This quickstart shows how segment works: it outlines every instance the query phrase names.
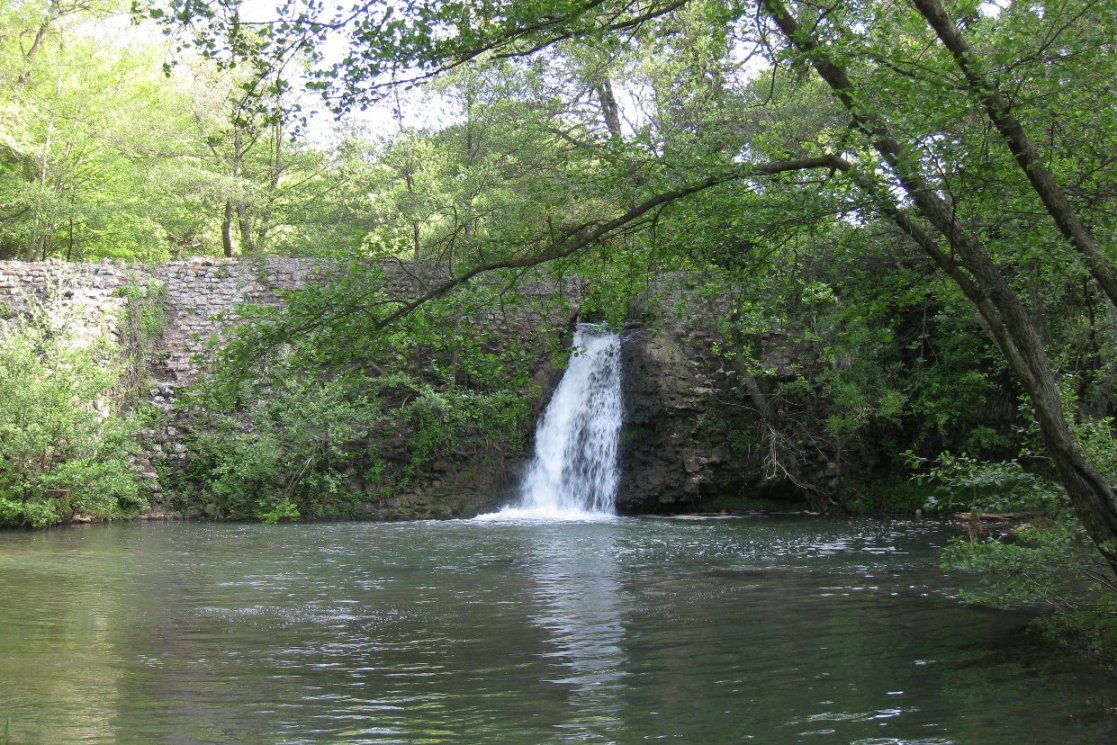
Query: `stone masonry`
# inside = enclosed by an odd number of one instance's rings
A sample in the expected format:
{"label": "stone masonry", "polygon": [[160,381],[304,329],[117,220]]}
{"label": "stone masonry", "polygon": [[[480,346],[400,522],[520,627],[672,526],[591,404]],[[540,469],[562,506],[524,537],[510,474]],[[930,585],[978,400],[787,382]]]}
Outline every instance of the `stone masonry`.
{"label": "stone masonry", "polygon": [[[165,292],[167,322],[162,343],[161,362],[154,376],[160,389],[151,391],[158,407],[168,409],[175,388],[192,383],[213,341],[219,341],[235,323],[239,305],[283,307],[284,294],[338,275],[338,266],[320,260],[275,257],[252,260],[202,258],[177,261],[150,267],[105,261],[99,264],[33,263],[0,260],[0,323],[10,324],[34,308],[80,308],[73,315],[81,326],[78,336],[118,335],[117,323],[128,299],[121,294],[121,287],[160,288]],[[479,316],[470,320],[476,328],[519,337],[537,335],[541,324],[567,326],[581,288],[574,281],[563,286],[541,280],[518,287],[517,293],[528,298],[530,312],[502,307],[480,309]],[[385,294],[403,301],[418,297],[448,277],[440,271],[399,261],[383,261],[379,267],[383,272]],[[540,319],[539,308],[548,316]]]}
{"label": "stone masonry", "polygon": [[[147,399],[168,416],[160,430],[144,433],[145,452],[136,466],[154,493],[153,503],[161,503],[159,482],[150,462],[173,459],[183,450],[174,418],[176,390],[195,381],[212,349],[237,323],[238,307],[245,305],[282,308],[285,294],[334,277],[344,271],[336,264],[319,260],[275,257],[250,260],[199,258],[151,266],[130,265],[108,261],[97,264],[74,264],[51,261],[39,263],[0,261],[0,327],[14,325],[22,316],[38,310],[60,320],[80,343],[106,336],[118,345],[123,341],[122,323],[130,294],[164,293],[166,322],[156,361],[149,373]],[[562,284],[541,280],[518,283],[516,292],[527,304],[496,304],[476,309],[469,321],[478,332],[491,331],[512,344],[537,347],[539,338],[568,334],[582,288],[575,281]],[[390,260],[379,263],[385,295],[405,301],[421,296],[448,278],[445,273],[431,267]]]}
{"label": "stone masonry", "polygon": [[[167,415],[161,429],[144,433],[145,454],[136,465],[152,490],[157,513],[163,501],[152,461],[174,462],[184,450],[173,414],[176,390],[195,381],[212,350],[237,322],[237,310],[242,305],[282,308],[286,293],[343,275],[343,266],[319,260],[274,257],[242,260],[200,258],[152,266],[133,266],[110,262],[87,264],[0,262],[0,330],[36,308],[66,322],[78,341],[108,336],[119,344],[125,341],[121,326],[130,297],[162,293],[166,321],[160,347],[148,375],[147,399]],[[626,335],[624,350],[626,420],[622,459],[625,472],[617,504],[624,512],[679,511],[702,499],[712,489],[725,488],[742,469],[724,445],[728,427],[752,427],[747,421],[732,425],[724,400],[729,394],[724,361],[709,353],[721,321],[730,311],[726,298],[697,298],[690,292],[686,275],[667,275],[648,288],[653,308],[635,307],[632,317],[657,319],[654,330],[635,329]],[[582,287],[576,280],[560,284],[541,278],[516,282],[515,293],[527,302],[502,304],[499,277],[482,277],[475,281],[489,283],[497,299],[473,310],[465,321],[480,332],[492,332],[505,348],[533,349],[539,359],[550,359],[551,342],[567,337],[577,316]],[[384,294],[399,300],[417,298],[448,278],[435,268],[392,260],[370,267],[380,271]],[[776,330],[756,338],[761,359],[780,376],[794,372],[805,350]],[[547,362],[535,365],[535,380],[545,397],[557,380],[555,368]]]}

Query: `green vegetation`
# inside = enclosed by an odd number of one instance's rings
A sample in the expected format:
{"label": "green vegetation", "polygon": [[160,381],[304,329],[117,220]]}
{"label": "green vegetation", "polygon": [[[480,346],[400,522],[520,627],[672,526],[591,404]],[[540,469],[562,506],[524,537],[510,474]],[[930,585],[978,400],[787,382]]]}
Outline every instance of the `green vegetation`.
{"label": "green vegetation", "polygon": [[843,508],[854,514],[885,515],[899,515],[910,516],[923,510],[936,491],[930,485],[915,483],[909,479],[876,482],[863,484],[857,492],[842,502]]}
{"label": "green vegetation", "polygon": [[78,516],[104,520],[134,514],[146,503],[128,465],[135,434],[133,420],[120,411],[120,367],[103,340],[81,342],[65,331],[73,321],[45,316],[27,320],[19,330],[6,330],[0,338],[0,440],[3,444],[3,456],[0,460],[0,525],[38,527],[66,521]]}
{"label": "green vegetation", "polygon": [[462,309],[486,301],[484,287],[457,296],[453,302],[433,303],[384,334],[357,326],[330,325],[318,333],[269,344],[277,353],[262,358],[257,354],[261,336],[285,331],[323,306],[323,295],[332,297],[337,286],[309,290],[294,296],[278,321],[250,324],[222,354],[215,374],[196,387],[182,408],[191,416],[193,434],[187,438],[187,467],[179,476],[180,508],[217,517],[261,520],[350,518],[362,515],[361,508],[371,504],[379,515],[391,517],[436,515],[437,505],[413,505],[419,491],[431,491],[434,481],[460,479],[459,489],[469,489],[468,476],[479,468],[500,474],[523,455],[535,419],[527,402],[533,397],[524,362],[530,348],[510,351],[487,334],[463,329]]}
{"label": "green vegetation", "polygon": [[1078,647],[1108,661],[1117,658],[1117,586],[1069,503],[1064,489],[1048,476],[1025,469],[1019,461],[981,462],[968,457],[943,454],[933,467],[918,477],[937,488],[936,496],[927,502],[928,509],[968,510],[967,537],[954,540],[944,552],[941,561],[945,568],[974,573],[981,577],[981,589],[962,593],[968,602],[1006,607],[1034,607],[1052,611],[1040,617],[1035,626],[1058,642]]}
{"label": "green vegetation", "polygon": [[123,410],[138,416],[156,417],[158,412],[152,410],[144,399],[152,365],[167,322],[166,311],[166,289],[161,286],[142,286],[135,283],[119,287],[115,294],[126,299],[123,321],[119,325],[118,333],[121,337],[121,348],[118,354],[126,362],[117,389],[122,401]]}
{"label": "green vegetation", "polygon": [[[928,510],[956,513],[965,509],[967,537],[954,540],[942,554],[943,567],[974,573],[981,577],[982,589],[962,594],[970,602],[1007,607],[1031,606],[1052,611],[1035,622],[1038,628],[1056,641],[1083,649],[1105,660],[1117,660],[1117,585],[1102,556],[1098,552],[1046,460],[1034,458],[1028,448],[1017,459],[1001,461],[978,460],[965,454],[941,453],[932,464],[914,462],[917,482],[936,490],[925,506]],[[1106,418],[1070,423],[1078,442],[1111,474],[1117,466],[1117,445],[1111,435],[1112,421]],[[1039,431],[1035,421],[1028,421],[1022,436],[1025,444],[1034,445]],[[1073,404],[1072,393],[1065,391],[1064,396]]]}

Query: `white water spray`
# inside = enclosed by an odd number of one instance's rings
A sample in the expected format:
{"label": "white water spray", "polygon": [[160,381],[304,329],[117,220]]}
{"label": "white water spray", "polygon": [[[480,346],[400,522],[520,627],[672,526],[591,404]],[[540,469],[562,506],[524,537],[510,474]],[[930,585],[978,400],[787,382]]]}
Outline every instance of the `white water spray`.
{"label": "white water spray", "polygon": [[580,324],[573,336],[574,349],[567,368],[535,431],[535,452],[522,484],[519,504],[485,518],[591,519],[614,515],[614,500],[619,478],[617,460],[618,440],[623,411],[621,393],[620,337],[593,325]]}

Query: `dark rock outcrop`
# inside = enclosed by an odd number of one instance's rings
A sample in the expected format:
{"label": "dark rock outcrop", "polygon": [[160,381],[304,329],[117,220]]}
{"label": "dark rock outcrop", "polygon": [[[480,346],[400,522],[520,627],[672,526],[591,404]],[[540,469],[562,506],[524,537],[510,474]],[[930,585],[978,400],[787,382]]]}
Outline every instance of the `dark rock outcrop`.
{"label": "dark rock outcrop", "polygon": [[711,469],[724,462],[725,454],[713,445],[707,414],[712,402],[713,387],[708,372],[676,334],[666,331],[654,334],[638,328],[627,335],[622,346],[623,391],[625,418],[621,441],[622,479],[617,500],[618,508],[625,513],[676,511],[697,500],[710,480]]}
{"label": "dark rock outcrop", "polygon": [[[621,441],[622,478],[617,500],[618,509],[625,514],[678,512],[718,507],[725,500],[737,502],[759,499],[789,499],[814,505],[828,501],[838,482],[823,448],[811,447],[812,457],[802,458],[805,448],[796,448],[772,391],[819,365],[816,349],[779,329],[737,340],[736,350],[723,329],[735,310],[729,296],[701,296],[690,289],[690,275],[663,275],[633,315],[651,323],[629,329],[622,348],[625,421]],[[744,356],[757,361],[752,368],[765,371],[755,377],[740,361]]]}

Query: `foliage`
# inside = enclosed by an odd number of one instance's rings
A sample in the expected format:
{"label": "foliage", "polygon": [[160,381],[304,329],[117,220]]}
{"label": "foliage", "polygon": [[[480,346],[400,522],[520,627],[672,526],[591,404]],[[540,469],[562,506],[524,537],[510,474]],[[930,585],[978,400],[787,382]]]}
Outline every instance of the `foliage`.
{"label": "foliage", "polygon": [[278,382],[278,390],[246,389],[243,393],[253,396],[253,405],[242,417],[209,409],[188,443],[190,457],[185,479],[203,491],[197,498],[212,506],[208,511],[212,516],[273,522],[300,517],[300,505],[307,515],[328,516],[336,502],[345,500],[343,475],[353,456],[351,445],[364,434],[375,413],[367,401],[344,390],[345,382],[322,383],[309,380],[288,379]]}
{"label": "foliage", "polygon": [[255,80],[248,65],[184,55],[171,65],[152,25],[130,25],[126,0],[53,1],[15,3],[0,10],[0,258],[94,260],[105,257],[137,261],[157,261],[199,254],[304,251],[316,241],[315,224],[348,231],[360,219],[349,217],[338,226],[338,198],[319,206],[322,195],[337,189],[345,174],[331,163],[329,153],[306,146],[299,105],[279,67],[262,80]]}
{"label": "foliage", "polygon": [[1064,508],[1053,515],[1018,524],[1007,535],[953,540],[944,551],[940,561],[945,568],[978,574],[981,589],[962,591],[961,597],[969,602],[1005,607],[1039,607],[1052,612],[1037,619],[1037,626],[1054,640],[1082,647],[1108,660],[1117,657],[1117,582],[1073,513]]}
{"label": "foliage", "polygon": [[134,424],[119,411],[119,369],[102,343],[80,344],[59,325],[39,319],[16,330],[9,329],[0,336],[0,502],[0,525],[42,526],[62,522],[78,515],[99,519],[135,514],[145,503],[129,467],[129,457],[133,447]]}
{"label": "foliage", "polygon": [[923,510],[929,497],[933,492],[932,487],[906,480],[880,480],[858,485],[857,491],[842,501],[842,508],[854,514],[883,515],[902,515],[909,516]]}
{"label": "foliage", "polygon": [[157,53],[152,47],[105,44],[97,28],[124,4],[115,2],[80,3],[57,0],[50,3],[19,3],[0,14],[0,111],[4,111],[0,137],[0,257],[33,260],[56,256],[77,260],[102,257],[152,259],[169,256],[160,220],[164,203],[150,175],[158,160],[150,157],[172,142],[180,100],[174,87],[161,83]]}
{"label": "foliage", "polygon": [[115,293],[126,299],[123,317],[119,323],[118,335],[121,346],[119,354],[125,362],[121,372],[120,397],[124,409],[138,417],[153,416],[156,409],[147,406],[143,400],[157,348],[161,342],[167,321],[166,308],[166,288],[162,285],[140,285],[135,283],[120,286]]}
{"label": "foliage", "polygon": [[[928,471],[916,474],[913,478],[919,483],[938,485],[937,493],[928,499],[924,508],[935,511],[976,510],[984,512],[1010,512],[1016,510],[1039,511],[1045,513],[1053,513],[1066,508],[1066,493],[1048,477],[1026,470],[1019,461],[979,461],[963,453],[956,456],[944,450]],[[909,453],[913,461],[919,460]]]}
{"label": "foliage", "polygon": [[[340,284],[295,292],[280,318],[260,318],[249,324],[222,354],[212,374],[181,400],[193,419],[186,470],[180,477],[187,494],[185,508],[219,517],[264,520],[353,517],[362,504],[382,504],[408,490],[429,485],[432,475],[464,462],[483,461],[496,470],[522,455],[531,424],[524,350],[505,351],[472,327],[464,310],[485,295],[484,289],[443,303],[434,303],[389,332],[378,333],[360,324],[326,326],[313,339],[291,338],[279,348],[266,341],[286,335],[293,323],[312,321],[323,308],[323,295],[337,301]],[[242,362],[247,355],[255,360],[250,367]],[[270,347],[275,355],[258,351]]]}
{"label": "foliage", "polygon": [[[969,509],[968,537],[952,540],[939,559],[944,568],[979,575],[980,588],[962,591],[961,597],[968,602],[1005,607],[1036,607],[1051,611],[1037,620],[1037,627],[1057,641],[1078,646],[1111,661],[1117,654],[1117,578],[1100,556],[1068,502],[1066,492],[1050,478],[1024,469],[1018,461],[980,462],[964,455],[954,456],[944,452],[930,470],[917,476],[920,482],[938,487],[926,506],[931,509]],[[982,513],[1017,513],[1027,516],[997,532],[980,521]]]}

